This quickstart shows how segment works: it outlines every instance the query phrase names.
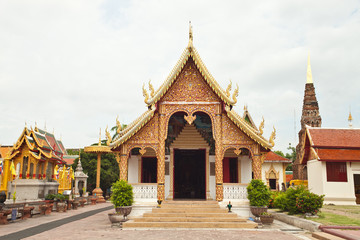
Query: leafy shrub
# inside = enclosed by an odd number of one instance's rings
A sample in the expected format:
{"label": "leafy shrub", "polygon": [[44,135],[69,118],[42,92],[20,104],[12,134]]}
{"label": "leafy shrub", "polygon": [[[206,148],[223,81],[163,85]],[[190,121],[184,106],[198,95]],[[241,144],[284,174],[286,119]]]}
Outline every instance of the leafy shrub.
{"label": "leafy shrub", "polygon": [[287,203],[286,193],[284,192],[279,192],[276,196],[274,200],[274,208],[277,208],[282,210],[283,211],[287,210],[286,209],[286,201]]}
{"label": "leafy shrub", "polygon": [[301,193],[300,193],[297,198],[296,201],[296,207],[298,212],[301,213],[306,213],[317,214],[320,209],[322,208],[324,199],[324,195],[318,195],[309,191],[305,191]]}
{"label": "leafy shrub", "polygon": [[254,179],[248,184],[247,188],[248,198],[250,202],[250,206],[258,206],[256,207],[268,206],[270,197],[270,191],[263,181],[258,179]]}
{"label": "leafy shrub", "polygon": [[117,207],[124,206],[130,206],[133,204],[134,198],[133,200],[133,195],[132,186],[125,181],[123,180],[118,180],[118,181],[112,184],[112,194],[110,199],[112,203],[113,203],[115,208]]}
{"label": "leafy shrub", "polygon": [[54,200],[56,196],[56,194],[48,194],[45,196],[45,200]]}
{"label": "leafy shrub", "polygon": [[308,191],[305,186],[301,185],[298,186],[289,188],[285,193],[286,197],[286,205],[285,210],[289,212],[289,214],[294,214],[298,212],[298,210],[296,206],[296,200],[300,194],[301,194],[306,191]]}
{"label": "leafy shrub", "polygon": [[55,197],[55,199],[61,201],[63,201],[67,198],[62,194],[56,194]]}

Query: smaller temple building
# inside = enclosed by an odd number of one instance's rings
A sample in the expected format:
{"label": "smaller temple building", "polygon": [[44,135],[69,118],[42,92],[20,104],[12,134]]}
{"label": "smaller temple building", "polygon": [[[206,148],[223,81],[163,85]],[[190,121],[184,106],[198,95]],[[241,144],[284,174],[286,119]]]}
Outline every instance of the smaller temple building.
{"label": "smaller temple building", "polygon": [[285,190],[286,186],[286,169],[287,167],[291,162],[292,161],[279,155],[271,151],[266,154],[266,157],[262,166],[262,180],[267,183],[267,184],[271,190]]}
{"label": "smaller temple building", "polygon": [[304,149],[301,153],[300,162],[307,171],[308,182],[308,186],[311,191],[317,194],[325,194],[324,203],[329,204],[331,203],[339,205],[351,205],[360,204],[360,129],[342,129],[320,128],[306,126],[305,134],[302,142]]}
{"label": "smaller temple building", "polygon": [[7,151],[6,156],[3,156],[3,172],[0,185],[0,191],[5,191],[8,199],[16,199],[16,201],[22,201],[35,200],[43,198],[48,194],[53,193],[57,193],[60,185],[60,192],[67,189],[71,189],[71,170],[66,167],[64,159],[68,154],[61,140],[57,140],[53,134],[41,129],[37,127],[34,129],[25,127],[16,143]]}

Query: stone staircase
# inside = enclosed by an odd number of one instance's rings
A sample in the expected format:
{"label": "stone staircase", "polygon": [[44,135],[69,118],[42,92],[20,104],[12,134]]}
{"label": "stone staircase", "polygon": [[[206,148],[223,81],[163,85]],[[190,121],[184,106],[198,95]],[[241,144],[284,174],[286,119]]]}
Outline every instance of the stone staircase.
{"label": "stone staircase", "polygon": [[239,218],[237,214],[233,213],[228,213],[228,209],[221,209],[219,205],[216,201],[166,201],[162,203],[161,208],[154,208],[151,213],[144,213],[142,217],[134,218],[124,223],[123,224],[123,228],[256,228],[258,224],[243,218]]}

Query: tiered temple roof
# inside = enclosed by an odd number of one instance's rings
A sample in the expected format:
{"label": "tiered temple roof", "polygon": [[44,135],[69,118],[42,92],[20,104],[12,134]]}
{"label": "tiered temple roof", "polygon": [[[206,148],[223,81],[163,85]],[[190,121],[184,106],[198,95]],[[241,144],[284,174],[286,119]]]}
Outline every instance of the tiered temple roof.
{"label": "tiered temple roof", "polygon": [[63,145],[61,141],[57,140],[54,135],[44,130],[35,127],[35,129],[29,129],[25,127],[22,133],[17,141],[7,155],[6,158],[11,159],[17,156],[21,152],[21,148],[25,143],[29,149],[29,153],[36,159],[44,161],[49,160],[53,160],[57,162],[57,164],[64,164],[65,162],[63,159],[67,154],[66,150]]}
{"label": "tiered temple roof", "polygon": [[150,83],[150,96],[143,87],[143,93],[148,110],[124,129],[122,130],[116,138],[112,140],[110,147],[114,149],[125,142],[136,133],[147,123],[152,119],[157,108],[157,104],[172,86],[184,68],[189,59],[191,58],[205,81],[216,95],[220,98],[224,105],[226,114],[234,123],[238,127],[249,137],[266,149],[270,149],[274,146],[273,142],[266,139],[262,136],[262,131],[259,131],[253,122],[247,110],[243,117],[237,114],[232,108],[237,103],[238,85],[231,97],[230,95],[231,85],[228,86],[226,90],[222,89],[221,87],[210,73],[201,59],[200,56],[193,45],[192,31],[190,28],[190,36],[188,45],[182,54],[175,66],[161,86],[155,91]]}

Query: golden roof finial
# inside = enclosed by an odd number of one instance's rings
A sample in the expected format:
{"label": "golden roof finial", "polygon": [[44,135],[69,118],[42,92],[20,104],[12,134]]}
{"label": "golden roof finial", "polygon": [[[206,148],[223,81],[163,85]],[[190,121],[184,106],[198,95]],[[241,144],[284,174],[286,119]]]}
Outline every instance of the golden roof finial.
{"label": "golden roof finial", "polygon": [[145,83],[144,83],[142,88],[143,92],[143,96],[145,97],[144,102],[147,104],[149,97],[149,96],[146,89],[145,88]]}
{"label": "golden roof finial", "polygon": [[261,136],[263,134],[264,122],[264,117],[262,117],[262,120],[259,127],[259,132]]}
{"label": "golden roof finial", "polygon": [[308,56],[307,71],[307,82],[305,83],[313,83],[312,76],[312,74],[310,62],[310,52]]}
{"label": "golden roof finial", "polygon": [[237,101],[238,91],[239,93],[239,87],[237,83],[237,86],[233,93],[232,97],[234,104],[235,105]]}
{"label": "golden roof finial", "polygon": [[112,138],[109,131],[108,132],[108,127],[107,125],[105,132],[106,137],[107,141],[106,144],[109,145],[110,145],[110,144],[112,140]]}
{"label": "golden roof finial", "polygon": [[226,93],[227,97],[230,97],[230,92],[232,88],[232,82],[230,78],[230,82],[226,90]]}
{"label": "golden roof finial", "polygon": [[44,130],[47,131],[46,122],[45,120],[44,126]]}
{"label": "golden roof finial", "polygon": [[25,126],[27,129],[27,122],[25,120]]}
{"label": "golden roof finial", "polygon": [[101,129],[100,127],[99,135],[99,139],[98,146],[101,146]]}
{"label": "golden roof finial", "polygon": [[192,30],[191,21],[189,21],[189,39],[188,48],[191,50],[193,46],[193,34]]}
{"label": "golden roof finial", "polygon": [[193,39],[193,34],[192,30],[191,21],[189,21],[189,41],[191,41],[192,43]]}
{"label": "golden roof finial", "polygon": [[269,141],[273,148],[274,144],[275,145],[274,141],[276,137],[276,130],[274,126],[273,127],[273,132],[271,134]]}
{"label": "golden roof finial", "polygon": [[151,80],[149,80],[149,85],[150,95],[152,99],[154,96],[154,89],[152,83],[151,85]]}
{"label": "golden roof finial", "polygon": [[122,129],[120,122],[118,119],[118,115],[116,119],[117,133],[119,134]]}

